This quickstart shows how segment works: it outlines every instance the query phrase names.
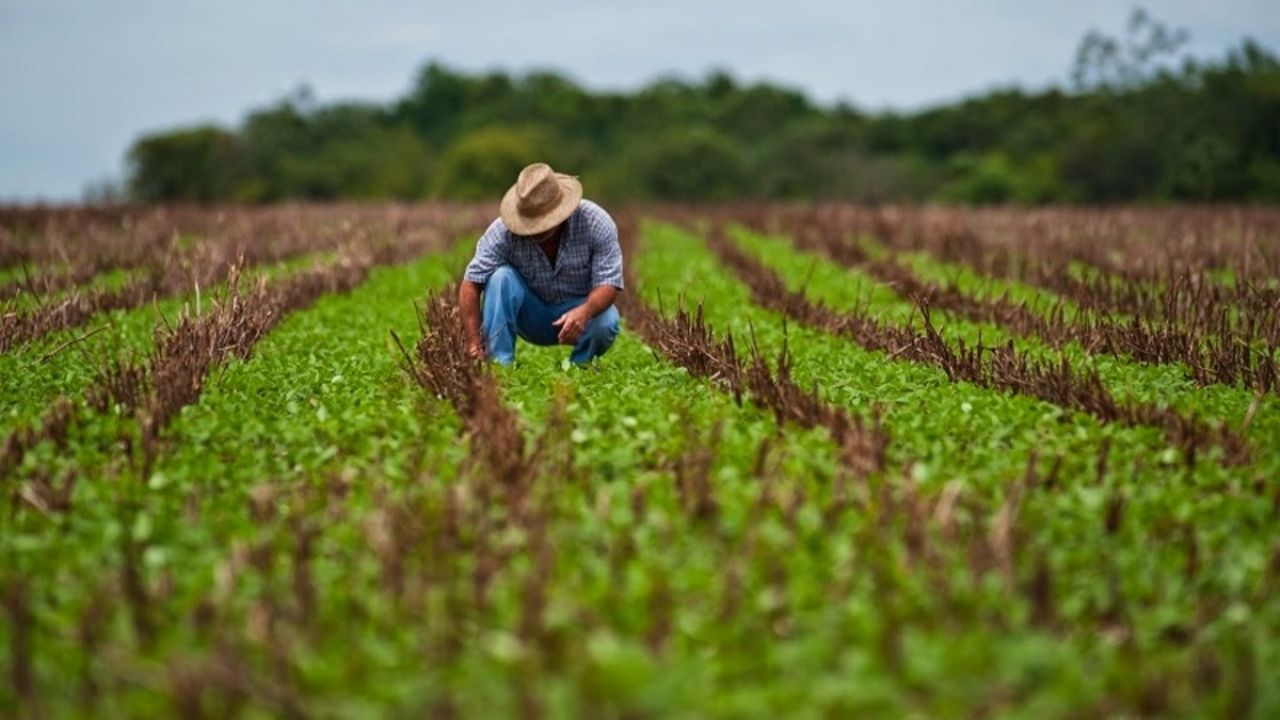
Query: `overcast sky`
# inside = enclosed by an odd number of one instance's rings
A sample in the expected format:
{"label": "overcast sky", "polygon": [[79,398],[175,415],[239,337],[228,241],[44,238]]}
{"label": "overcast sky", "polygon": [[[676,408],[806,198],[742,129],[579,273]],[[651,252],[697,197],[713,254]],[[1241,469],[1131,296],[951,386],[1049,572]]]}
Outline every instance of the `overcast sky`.
{"label": "overcast sky", "polygon": [[[841,98],[867,109],[912,108],[1014,83],[1031,88],[1065,82],[1078,40],[1091,28],[1119,35],[1133,6],[1112,0],[1001,0],[940,2],[913,0],[791,0],[769,3],[721,0],[568,0],[532,2],[345,0],[0,0],[0,200],[74,200],[90,180],[122,176],[124,151],[140,133],[208,120],[234,126],[249,112],[307,83],[320,99],[390,99],[404,92],[421,63],[434,58],[461,70],[555,68],[591,88],[631,89],[665,73],[694,78],[717,66],[747,80],[763,78],[786,82],[827,103]],[[1280,50],[1280,3],[1276,0],[1169,0],[1144,3],[1154,17],[1192,32],[1189,53],[1217,57],[1246,35]]]}

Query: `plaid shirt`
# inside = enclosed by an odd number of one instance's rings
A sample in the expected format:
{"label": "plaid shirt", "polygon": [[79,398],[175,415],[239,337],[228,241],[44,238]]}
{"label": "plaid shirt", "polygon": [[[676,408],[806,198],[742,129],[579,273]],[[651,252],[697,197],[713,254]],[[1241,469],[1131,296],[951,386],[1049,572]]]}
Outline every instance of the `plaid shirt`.
{"label": "plaid shirt", "polygon": [[479,240],[474,257],[467,266],[464,279],[482,286],[499,266],[511,265],[542,301],[552,305],[586,296],[592,289],[604,284],[623,289],[622,255],[615,223],[605,210],[590,200],[583,199],[579,206],[567,220],[554,266],[536,243],[510,232],[500,218],[494,221]]}

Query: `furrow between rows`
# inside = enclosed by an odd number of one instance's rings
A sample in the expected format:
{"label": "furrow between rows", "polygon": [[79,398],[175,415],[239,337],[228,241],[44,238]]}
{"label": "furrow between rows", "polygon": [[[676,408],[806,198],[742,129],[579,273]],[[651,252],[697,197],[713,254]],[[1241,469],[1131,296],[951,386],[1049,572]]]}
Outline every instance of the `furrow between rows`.
{"label": "furrow between rows", "polygon": [[890,358],[935,365],[945,371],[949,379],[1026,395],[1092,415],[1104,422],[1118,422],[1130,425],[1152,425],[1163,429],[1169,442],[1183,450],[1187,464],[1194,464],[1198,455],[1214,445],[1222,450],[1223,462],[1232,465],[1248,464],[1252,454],[1244,437],[1225,426],[1215,426],[1151,404],[1116,401],[1094,370],[1075,370],[1065,357],[1057,362],[1040,362],[1008,344],[992,347],[944,341],[931,320],[927,298],[918,297],[922,329],[887,324],[865,312],[838,312],[810,302],[804,294],[790,290],[778,274],[746,253],[725,235],[722,225],[714,227],[708,238],[708,244],[730,270],[751,289],[755,302],[810,326],[845,337],[867,348],[887,352]]}
{"label": "furrow between rows", "polygon": [[[1169,311],[1159,314],[1166,319],[1152,319],[1153,312],[1122,316],[1086,306],[1084,312],[1067,306],[1061,298],[1048,307],[1037,308],[1024,301],[1015,301],[1007,294],[978,296],[955,285],[924,280],[908,264],[893,256],[873,258],[842,234],[805,233],[788,235],[799,249],[819,253],[847,267],[861,269],[907,298],[924,298],[933,307],[946,310],[973,321],[995,324],[1019,336],[1032,337],[1056,347],[1075,342],[1088,353],[1102,353],[1150,364],[1182,363],[1191,379],[1201,386],[1220,384],[1273,393],[1280,389],[1280,365],[1276,359],[1280,343],[1280,297],[1240,305],[1240,295],[1205,301],[1204,294],[1213,292],[1212,285],[1200,283],[1191,288],[1187,276],[1176,277],[1171,288],[1159,290],[1159,297],[1175,299]],[[1233,320],[1223,314],[1190,316],[1174,307],[1241,307],[1249,320]],[[1102,292],[1092,286],[1068,296],[1099,297]]]}
{"label": "furrow between rows", "polygon": [[0,317],[0,353],[38,339],[52,332],[80,327],[101,312],[132,308],[154,300],[208,288],[225,281],[233,270],[284,261],[310,254],[340,251],[348,245],[373,243],[370,232],[380,233],[376,241],[392,247],[406,237],[412,243],[419,228],[461,222],[472,226],[479,221],[474,211],[460,211],[450,216],[437,207],[424,212],[400,214],[388,213],[372,226],[350,222],[360,216],[352,210],[349,217],[323,215],[317,219],[283,210],[260,212],[227,227],[216,211],[196,212],[183,220],[187,226],[205,229],[211,236],[191,243],[179,236],[176,223],[169,231],[174,237],[164,235],[165,224],[149,235],[160,237],[133,249],[128,262],[94,256],[86,267],[98,270],[122,265],[141,269],[135,276],[117,288],[97,288],[84,292],[73,291],[67,298],[55,299],[48,297],[55,287],[32,288],[48,299],[27,312],[9,312]]}
{"label": "furrow between rows", "polygon": [[[260,278],[248,288],[240,288],[238,264],[229,271],[228,286],[223,296],[213,300],[214,310],[198,316],[186,309],[172,326],[157,329],[157,343],[147,361],[117,358],[102,370],[99,380],[84,392],[83,404],[100,413],[116,406],[140,419],[138,436],[147,472],[156,458],[160,435],[177,412],[198,399],[210,372],[232,356],[247,357],[257,342],[289,313],[308,306],[327,293],[344,292],[363,282],[374,266],[401,263],[443,245],[443,232],[411,242],[374,245],[352,245],[332,262],[270,281]],[[11,430],[0,450],[0,472],[8,473],[17,467],[28,450],[44,440],[59,444],[65,440],[76,405],[65,398],[56,401],[37,426],[26,425]]]}
{"label": "furrow between rows", "polygon": [[[646,303],[636,291],[619,296],[619,308],[633,329],[651,346],[663,353],[668,359],[695,374],[722,383],[740,403],[744,395],[774,412],[780,422],[789,421],[804,427],[825,426],[839,448],[848,467],[861,477],[884,471],[888,437],[876,417],[869,426],[862,418],[824,402],[815,392],[801,388],[790,376],[790,357],[785,349],[777,358],[775,371],[756,344],[750,344],[747,360],[738,353],[731,333],[719,338],[704,322],[700,307],[692,312],[680,306],[670,318]],[[637,239],[637,224],[625,219],[619,235]],[[634,288],[636,281],[633,274],[629,282]],[[634,244],[627,251],[634,252]]]}

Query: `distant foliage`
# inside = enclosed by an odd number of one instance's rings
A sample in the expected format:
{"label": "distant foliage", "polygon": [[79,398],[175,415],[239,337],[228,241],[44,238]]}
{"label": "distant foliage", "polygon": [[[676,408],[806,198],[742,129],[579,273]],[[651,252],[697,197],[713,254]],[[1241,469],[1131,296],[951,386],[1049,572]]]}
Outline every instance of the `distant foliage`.
{"label": "distant foliage", "polygon": [[386,106],[348,103],[320,106],[306,89],[251,115],[237,130],[201,126],[140,137],[130,152],[129,192],[136,200],[273,201],[289,198],[496,198],[522,165],[536,158],[583,177],[593,197],[611,200],[838,199],[872,202],[928,199],[976,204],[1212,200],[1280,201],[1280,59],[1249,39],[1217,61],[1198,61],[1178,56],[1189,35],[1137,10],[1119,38],[1092,31],[1080,42],[1068,89],[1000,90],[908,114],[866,114],[846,105],[823,108],[793,89],[766,83],[743,85],[721,70],[697,82],[665,77],[633,93],[590,92],[555,72],[462,74],[435,62],[425,65],[404,97]]}
{"label": "distant foliage", "polygon": [[543,159],[545,143],[538,132],[500,126],[492,126],[465,134],[448,147],[432,180],[432,194],[439,197],[469,200],[489,200],[500,196],[511,184],[513,179],[525,165]]}
{"label": "distant foliage", "polygon": [[144,201],[158,201],[176,199],[207,201],[226,199],[234,190],[232,178],[238,158],[237,136],[214,127],[203,126],[144,137],[132,146],[128,157],[131,170],[130,189],[135,198]]}

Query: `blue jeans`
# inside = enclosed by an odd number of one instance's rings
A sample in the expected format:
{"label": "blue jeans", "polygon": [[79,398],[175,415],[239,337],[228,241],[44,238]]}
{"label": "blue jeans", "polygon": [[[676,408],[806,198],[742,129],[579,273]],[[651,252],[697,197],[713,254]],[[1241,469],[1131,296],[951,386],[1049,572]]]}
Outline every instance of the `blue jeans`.
{"label": "blue jeans", "polygon": [[[523,279],[513,267],[504,264],[493,271],[484,289],[482,327],[488,351],[499,364],[510,365],[514,360],[516,336],[534,344],[546,346],[558,344],[559,328],[552,325],[562,314],[584,302],[586,297],[577,298],[553,305],[546,304],[528,288]],[[576,364],[584,364],[605,353],[613,343],[619,331],[619,316],[615,307],[611,307],[590,320],[574,345],[570,360]]]}

